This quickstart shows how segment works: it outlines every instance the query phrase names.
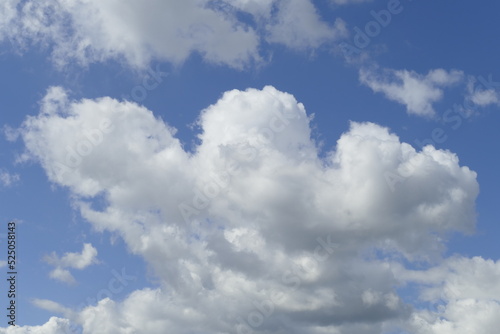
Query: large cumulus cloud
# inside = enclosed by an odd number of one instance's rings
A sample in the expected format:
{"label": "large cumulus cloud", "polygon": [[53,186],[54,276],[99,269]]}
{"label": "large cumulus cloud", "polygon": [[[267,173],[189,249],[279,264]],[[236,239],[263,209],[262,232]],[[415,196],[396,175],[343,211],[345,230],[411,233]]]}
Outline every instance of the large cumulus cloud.
{"label": "large cumulus cloud", "polygon": [[[439,260],[447,233],[454,231],[473,232],[475,221],[474,201],[478,193],[476,173],[461,165],[453,153],[428,146],[418,151],[384,127],[371,123],[352,123],[325,158],[319,158],[317,146],[311,138],[310,121],[304,106],[291,95],[268,86],[261,89],[235,90],[227,92],[214,104],[202,111],[198,120],[200,145],[188,152],[175,136],[175,130],[149,110],[134,103],[109,98],[72,100],[62,88],[52,87],[43,100],[39,114],[27,118],[19,130],[26,146],[23,159],[33,159],[41,164],[51,182],[71,190],[77,210],[98,231],[110,231],[122,237],[131,252],[142,256],[159,279],[159,286],[135,291],[122,302],[104,299],[97,304],[67,314],[71,321],[82,326],[85,333],[219,333],[385,333],[397,326],[418,328],[424,334],[423,318],[429,328],[437,328],[439,313],[425,314],[403,300],[398,288],[409,282],[439,287],[452,271],[454,262],[439,264],[435,270],[443,272],[434,280],[424,280],[422,274],[407,268],[414,261]],[[456,310],[468,306],[467,296],[446,299],[448,322],[461,321]],[[105,206],[98,209],[93,203],[96,198],[105,198]],[[432,296],[433,289],[424,291],[422,296]],[[398,175],[396,183],[386,175]],[[431,333],[448,333],[438,328]],[[474,309],[491,305],[485,302]]]}

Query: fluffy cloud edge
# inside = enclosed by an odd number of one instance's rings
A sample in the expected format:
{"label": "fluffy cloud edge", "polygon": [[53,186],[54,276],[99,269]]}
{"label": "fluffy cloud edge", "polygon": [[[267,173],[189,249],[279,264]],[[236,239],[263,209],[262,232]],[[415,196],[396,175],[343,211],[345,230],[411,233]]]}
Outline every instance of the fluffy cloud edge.
{"label": "fluffy cloud edge", "polygon": [[464,72],[457,70],[453,70],[447,71],[443,69],[437,69],[431,70],[425,75],[419,74],[413,71],[403,70],[384,69],[380,72],[374,69],[368,68],[361,68],[359,71],[359,79],[361,83],[367,86],[376,93],[381,93],[387,98],[405,106],[408,114],[412,114],[425,117],[432,117],[436,114],[432,104],[439,101],[443,98],[443,88],[454,85],[462,81],[464,77]]}
{"label": "fluffy cloud edge", "polygon": [[71,252],[66,252],[61,258],[54,252],[49,255],[46,255],[43,259],[45,262],[56,267],[49,273],[49,277],[67,284],[72,285],[76,285],[76,280],[67,268],[82,270],[93,264],[99,263],[97,257],[98,251],[89,243],[84,243],[81,253]]}
{"label": "fluffy cloud edge", "polygon": [[[241,69],[264,62],[262,52],[264,43],[280,44],[295,50],[311,50],[332,42],[346,35],[345,23],[339,19],[330,24],[323,20],[311,0],[291,0],[249,1],[227,0],[218,2],[189,0],[175,7],[170,3],[158,0],[139,4],[132,1],[103,3],[96,1],[55,1],[51,0],[35,1],[8,0],[3,2],[0,8],[0,39],[9,40],[21,50],[32,44],[39,45],[51,51],[53,61],[58,68],[63,68],[71,63],[87,66],[92,63],[113,60],[121,61],[136,69],[144,69],[153,61],[164,61],[179,66],[194,53],[211,63]],[[254,25],[238,19],[240,12],[254,17]]]}
{"label": "fluffy cloud edge", "polygon": [[[364,258],[364,252],[374,249],[404,256],[411,262],[442,251],[440,235],[449,231],[469,231],[475,224],[474,201],[478,191],[475,173],[459,164],[455,154],[428,146],[419,152],[385,128],[372,123],[352,123],[325,160],[318,159],[316,146],[310,137],[310,120],[303,105],[291,95],[268,86],[261,89],[231,90],[202,112],[199,118],[201,143],[192,154],[184,151],[172,128],[145,108],[133,103],[108,98],[73,100],[60,88],[50,88],[38,115],[27,119],[20,130],[29,156],[40,162],[52,182],[70,189],[83,216],[98,230],[111,230],[122,236],[132,252],[142,256],[162,281],[157,289],[136,290],[120,303],[106,298],[80,312],[79,323],[93,333],[113,333],[128,330],[161,333],[165,325],[183,334],[187,325],[213,332],[253,329],[263,331],[282,326],[301,329],[301,333],[316,334],[326,330],[364,334],[373,329],[360,324],[368,319],[380,330],[411,315],[411,306],[404,304],[392,285],[397,283],[392,264],[376,259]],[[270,310],[269,295],[284,290],[283,299],[274,298],[272,314],[258,327],[253,315],[262,308]],[[195,219],[185,219],[178,209],[183,202],[197,210]],[[92,197],[106,196],[108,207],[100,211],[92,209]],[[383,176],[388,171],[397,174],[400,182],[392,189]],[[69,164],[62,175],[53,172],[57,162]],[[160,318],[151,318],[153,310],[162,310]],[[144,311],[137,310],[136,305],[148,305]],[[99,329],[96,324],[105,322],[108,327]],[[368,271],[374,280],[363,279]],[[358,283],[354,286],[347,284],[352,278]],[[325,312],[338,315],[328,319]],[[438,74],[431,80],[440,81]]]}

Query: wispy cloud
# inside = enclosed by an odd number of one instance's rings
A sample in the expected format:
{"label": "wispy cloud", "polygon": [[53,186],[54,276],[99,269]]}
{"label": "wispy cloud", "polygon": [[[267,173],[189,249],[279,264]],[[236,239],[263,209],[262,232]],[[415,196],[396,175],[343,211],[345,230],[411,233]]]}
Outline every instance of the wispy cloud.
{"label": "wispy cloud", "polygon": [[481,107],[485,107],[491,105],[500,105],[500,83],[492,83],[495,85],[488,85],[491,87],[486,87],[474,77],[469,77],[467,85],[467,90],[466,99],[473,104]]}
{"label": "wispy cloud", "polygon": [[17,174],[13,174],[6,171],[0,169],[0,185],[4,186],[5,187],[9,187],[13,185],[19,181],[20,180],[20,176]]}
{"label": "wispy cloud", "polygon": [[385,69],[380,71],[366,68],[362,68],[359,72],[359,78],[362,83],[369,87],[375,92],[384,94],[389,99],[399,103],[405,105],[408,113],[428,117],[435,115],[435,111],[432,104],[443,99],[443,88],[451,86],[463,80],[464,75],[462,71],[455,70],[447,71],[443,69],[437,69],[429,71],[426,75],[419,74],[413,71]]}
{"label": "wispy cloud", "polygon": [[54,252],[44,257],[44,261],[56,267],[52,270],[49,275],[52,278],[68,284],[75,284],[76,280],[67,268],[82,270],[89,266],[98,262],[96,258],[97,256],[97,251],[90,243],[85,243],[81,253],[73,253],[69,252],[60,257]]}

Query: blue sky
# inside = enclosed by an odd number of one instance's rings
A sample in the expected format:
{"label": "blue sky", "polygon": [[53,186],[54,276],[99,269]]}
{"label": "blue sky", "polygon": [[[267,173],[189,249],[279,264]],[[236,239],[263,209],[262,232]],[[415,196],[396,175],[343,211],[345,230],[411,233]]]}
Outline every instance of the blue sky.
{"label": "blue sky", "polygon": [[[495,2],[400,0],[325,0],[119,1],[5,0],[0,6],[0,96],[2,129],[0,175],[1,217],[5,224],[0,240],[5,245],[8,221],[17,221],[19,266],[16,328],[1,322],[0,333],[308,333],[434,333],[497,333],[500,310],[497,208],[500,162],[492,144],[499,140],[500,77],[497,15],[500,5]],[[8,305],[7,293],[1,293],[0,303]]]}

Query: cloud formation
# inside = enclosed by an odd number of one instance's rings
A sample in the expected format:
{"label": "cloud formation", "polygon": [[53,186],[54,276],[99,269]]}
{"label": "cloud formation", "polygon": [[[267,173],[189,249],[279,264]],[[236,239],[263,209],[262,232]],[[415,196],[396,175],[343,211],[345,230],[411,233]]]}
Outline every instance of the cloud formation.
{"label": "cloud formation", "polygon": [[438,311],[434,313],[424,309],[415,312],[409,324],[409,329],[416,333],[448,334],[455,333],[463,334],[470,333],[485,333],[492,334],[496,332],[500,323],[498,317],[500,310],[500,290],[497,283],[500,276],[500,261],[485,260],[481,257],[466,258],[462,257],[454,257],[447,260],[440,266],[421,271],[401,269],[396,269],[396,275],[406,282],[419,283],[424,287],[420,296],[421,300],[432,303],[437,306]]}
{"label": "cloud formation", "polygon": [[425,76],[412,71],[387,69],[380,72],[371,69],[363,68],[359,72],[359,78],[361,82],[372,89],[375,93],[383,93],[386,98],[399,103],[405,105],[408,113],[428,117],[435,115],[433,103],[440,101],[443,96],[443,88],[453,85],[463,80],[463,72],[456,70],[447,71],[442,69],[437,69],[429,71]]}
{"label": "cloud formation", "polygon": [[500,105],[500,91],[498,88],[500,84],[494,83],[485,87],[484,82],[477,82],[477,79],[470,77],[467,84],[467,88],[466,101],[471,103],[476,106],[485,107],[491,105]]}
{"label": "cloud formation", "polygon": [[68,319],[64,319],[55,317],[51,317],[44,325],[38,326],[10,326],[6,328],[0,328],[0,333],[5,334],[60,334],[65,333],[71,334],[75,333],[70,325],[70,321]]}
{"label": "cloud formation", "polygon": [[69,252],[60,257],[54,252],[44,257],[44,261],[56,267],[50,272],[49,276],[54,279],[70,284],[75,284],[76,280],[75,279],[67,268],[71,268],[81,270],[97,262],[96,255],[97,257],[97,251],[90,243],[85,243],[81,253],[77,253]]}
{"label": "cloud formation", "polygon": [[[362,334],[387,332],[396,326],[412,326],[412,320],[424,317],[401,297],[397,287],[414,278],[403,264],[429,260],[439,261],[447,233],[453,231],[472,232],[475,224],[475,200],[478,193],[476,173],[461,165],[453,153],[428,146],[418,151],[384,127],[371,123],[353,123],[324,158],[319,158],[316,144],[311,140],[310,119],[303,105],[291,95],[268,86],[261,89],[227,91],[218,101],[201,112],[198,122],[200,143],[193,152],[185,151],[173,128],[139,104],[107,98],[74,100],[60,87],[51,88],[42,102],[39,114],[26,119],[19,131],[26,147],[25,157],[40,162],[51,182],[71,191],[80,214],[99,231],[107,230],[122,237],[132,253],[142,256],[159,280],[159,286],[135,291],[120,303],[106,298],[75,313],[70,320],[81,325],[87,333],[164,333],[166,329],[174,333],[201,331],[205,333],[297,333],[316,334],[330,332]],[[388,172],[401,174],[402,170],[410,171],[396,186],[389,184],[385,176]],[[106,206],[98,211],[93,205],[93,199],[104,196]],[[90,252],[83,251],[77,263],[89,264]],[[76,263],[68,255],[56,259],[59,264]],[[435,82],[444,77],[438,72],[431,76]],[[442,280],[421,283],[439,286]],[[452,268],[445,265],[439,269],[449,273]],[[435,318],[424,318],[431,327]]]}
{"label": "cloud formation", "polygon": [[[346,33],[344,23],[338,19],[332,26],[323,21],[310,0],[230,0],[220,1],[198,0],[172,1],[156,0],[141,2],[131,0],[117,1],[78,0],[74,1],[52,0],[7,0],[0,5],[0,39],[12,41],[22,49],[30,44],[37,44],[50,50],[55,64],[60,67],[74,61],[84,66],[94,62],[102,62],[110,59],[123,61],[134,68],[144,68],[153,60],[169,62],[178,65],[185,61],[191,54],[197,54],[210,63],[226,65],[239,69],[262,61],[261,48],[262,42],[282,44],[287,47],[301,50],[315,48],[341,37]],[[253,16],[253,22],[241,19],[241,14]]]}
{"label": "cloud formation", "polygon": [[20,181],[20,176],[17,174],[10,173],[7,171],[0,169],[0,185],[2,185],[4,187],[9,187],[15,184]]}

